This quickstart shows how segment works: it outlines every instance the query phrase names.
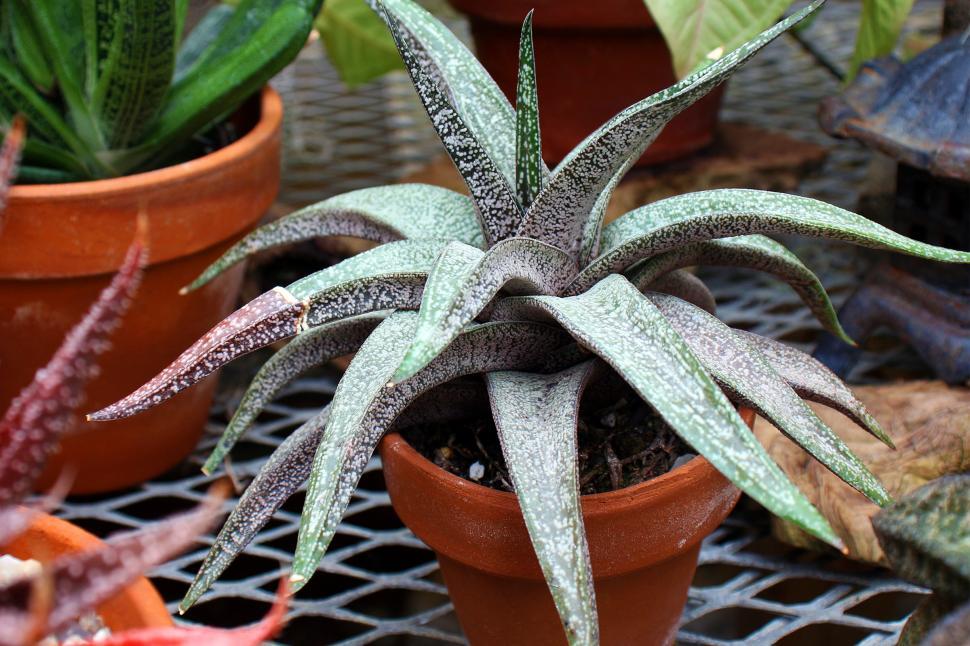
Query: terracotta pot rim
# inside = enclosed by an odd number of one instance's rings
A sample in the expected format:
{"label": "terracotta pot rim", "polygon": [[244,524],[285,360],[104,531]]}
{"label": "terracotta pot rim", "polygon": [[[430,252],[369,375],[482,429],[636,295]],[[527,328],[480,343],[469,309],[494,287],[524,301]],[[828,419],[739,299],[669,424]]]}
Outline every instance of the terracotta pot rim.
{"label": "terracotta pot rim", "polygon": [[281,97],[271,86],[267,85],[260,90],[260,115],[255,125],[237,140],[217,150],[194,159],[158,169],[112,178],[53,184],[14,185],[10,189],[7,200],[18,201],[73,199],[83,198],[92,200],[117,194],[138,191],[146,187],[180,183],[188,178],[213,172],[232,159],[253,154],[275,136],[283,117],[283,105]]}

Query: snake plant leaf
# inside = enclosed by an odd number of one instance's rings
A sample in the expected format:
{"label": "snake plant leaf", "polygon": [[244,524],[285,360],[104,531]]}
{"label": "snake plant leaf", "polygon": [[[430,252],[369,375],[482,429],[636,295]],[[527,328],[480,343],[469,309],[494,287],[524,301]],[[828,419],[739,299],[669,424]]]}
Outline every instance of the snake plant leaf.
{"label": "snake plant leaf", "polygon": [[[412,0],[383,0],[382,7],[399,21],[401,29],[406,32],[426,74],[441,88],[475,137],[486,150],[511,187],[516,183],[516,115],[506,96],[475,57],[456,36],[449,31],[441,22]],[[374,10],[379,11],[376,0],[367,0]],[[543,163],[540,170],[547,175],[548,170]]]}
{"label": "snake plant leaf", "polygon": [[198,536],[211,528],[215,524],[222,506],[223,496],[210,494],[195,509],[166,519],[142,529],[113,536],[107,539],[103,547],[62,557],[53,562],[48,568],[54,586],[53,593],[54,605],[49,616],[47,630],[55,632],[76,621],[78,617],[111,597],[147,570],[168,560],[192,544]]}
{"label": "snake plant leaf", "polygon": [[459,242],[451,242],[442,252],[429,274],[422,298],[418,328],[401,364],[393,376],[393,381],[403,381],[416,373],[434,359],[483,309],[505,285],[518,293],[533,294],[555,294],[576,274],[576,265],[570,257],[560,250],[535,240],[515,237],[498,242],[486,252]]}
{"label": "snake plant leaf", "polygon": [[607,250],[585,268],[565,293],[580,293],[609,273],[623,270],[636,262],[694,242],[755,233],[776,233],[797,234],[841,240],[868,247],[886,249],[941,262],[970,263],[970,252],[950,250],[909,239],[847,210],[811,198],[749,189],[716,189],[685,194],[658,201],[631,211],[610,224],[603,230],[603,245]]}
{"label": "snake plant leaf", "polygon": [[18,9],[16,0],[8,0],[2,5],[3,15],[1,29],[9,32],[9,44],[13,57],[26,77],[37,90],[43,94],[48,96],[52,94],[55,84],[54,74],[46,57],[41,43],[28,14],[24,11]]}
{"label": "snake plant leaf", "polygon": [[775,514],[792,522],[830,544],[839,545],[840,541],[824,518],[787,478],[767,454],[697,358],[656,307],[621,275],[609,276],[581,295],[570,297],[531,296],[506,298],[509,305],[517,304],[520,316],[545,315],[560,323],[574,338],[609,363],[666,422],[735,485]]}
{"label": "snake plant leaf", "polygon": [[569,644],[597,644],[599,637],[594,588],[580,503],[576,435],[580,399],[595,362],[588,361],[551,376],[517,372],[491,372],[486,379],[496,427],[508,468],[530,537],[565,631]]}
{"label": "snake plant leaf", "polygon": [[536,79],[535,60],[532,31],[532,22],[533,10],[529,10],[521,29],[516,101],[516,189],[519,203],[525,210],[529,207],[540,190],[544,179]]}
{"label": "snake plant leaf", "polygon": [[648,297],[682,338],[707,371],[735,401],[751,407],[840,478],[880,506],[890,504],[891,498],[880,482],[853,453],[836,433],[823,423],[759,353],[757,349],[715,317],[675,297],[648,293]]}
{"label": "snake plant leaf", "polygon": [[955,474],[936,479],[917,490],[901,498],[893,505],[883,510],[873,518],[872,523],[877,537],[894,571],[905,579],[929,588],[946,598],[958,602],[970,599],[970,474]]}
{"label": "snake plant leaf", "polygon": [[203,473],[209,474],[215,471],[237,441],[283,388],[310,369],[320,366],[333,359],[356,351],[377,325],[383,320],[384,316],[379,314],[370,314],[339,321],[313,328],[299,335],[270,358],[254,376],[217,444],[202,468]]}
{"label": "snake plant leaf", "polygon": [[143,266],[147,259],[146,242],[147,238],[146,221],[141,219],[134,239],[119,271],[88,310],[82,319],[68,334],[48,364],[37,372],[32,382],[23,389],[10,405],[0,422],[0,507],[17,502],[29,493],[47,458],[55,449],[60,436],[68,426],[83,397],[86,383],[97,374],[96,358],[107,349],[109,336],[118,325],[140,283]]}
{"label": "snake plant leaf", "polygon": [[[99,61],[97,81],[91,100],[92,108],[96,114],[105,143],[109,149],[123,149],[135,144],[152,125],[169,87],[174,69],[176,40],[176,8],[174,2],[147,3],[142,0],[117,0],[111,3],[100,0],[86,0],[84,7],[95,5],[99,9],[98,26],[97,43],[107,41],[107,56]],[[103,35],[102,30],[111,32]]]}
{"label": "snake plant leaf", "polygon": [[420,99],[425,108],[440,139],[466,184],[478,208],[488,246],[513,235],[524,215],[509,182],[476,136],[468,127],[461,115],[449,101],[441,89],[423,69],[399,21],[390,12],[385,12],[385,18]]}
{"label": "snake plant leaf", "polygon": [[886,434],[877,421],[846,385],[829,368],[813,357],[796,349],[769,338],[737,329],[735,333],[743,337],[758,350],[771,366],[795,391],[801,398],[819,403],[839,411],[891,448],[895,448],[891,438]]}
{"label": "snake plant leaf", "polygon": [[411,379],[398,384],[391,384],[391,378],[415,332],[419,316],[413,312],[396,312],[379,325],[360,349],[339,383],[332,402],[331,415],[321,444],[316,453],[300,527],[291,581],[298,590],[314,572],[332,538],[366,464],[384,433],[398,415],[416,398],[430,389],[459,377],[480,372],[517,369],[532,370],[542,366],[549,354],[566,343],[567,337],[555,328],[541,324],[520,322],[482,324],[471,328],[456,339],[448,350]]}
{"label": "snake plant leaf", "polygon": [[770,273],[789,284],[827,330],[848,343],[855,345],[843,329],[826,291],[817,276],[810,270],[791,252],[778,242],[761,235],[749,235],[699,242],[683,246],[653,257],[637,265],[627,278],[642,291],[663,274],[676,269],[696,265],[743,267]]}
{"label": "snake plant leaf", "polygon": [[[703,282],[696,276],[684,270],[675,270],[660,277],[651,284],[649,290],[675,296],[711,314],[715,314],[717,305],[714,297]],[[645,291],[642,287],[639,291]]]}
{"label": "snake plant leaf", "polygon": [[306,310],[306,303],[300,301],[284,288],[277,287],[260,296],[221,321],[154,378],[124,398],[88,416],[90,421],[104,421],[124,418],[154,407],[207,376],[233,359],[280,340],[286,339],[298,333]]}
{"label": "snake plant leaf", "polygon": [[207,283],[230,267],[257,252],[280,245],[322,236],[350,236],[382,243],[403,239],[428,238],[431,231],[437,237],[459,240],[479,248],[485,244],[474,203],[466,196],[444,188],[423,184],[401,184],[360,189],[336,196],[299,210],[257,229],[235,244],[201,274],[185,291],[191,291]]}
{"label": "snake plant leaf", "polygon": [[591,216],[602,217],[602,211],[593,208],[601,194],[621,168],[631,159],[639,157],[669,121],[728,77],[763,47],[821,6],[821,1],[817,0],[706,67],[667,89],[653,95],[623,110],[580,143],[555,170],[544,188],[528,211],[516,235],[538,238],[577,256],[581,248],[593,244],[582,239],[585,232],[591,235],[599,234],[599,224],[588,225],[587,220]]}
{"label": "snake plant leaf", "polygon": [[226,4],[217,4],[209,10],[182,41],[177,53],[172,81],[173,85],[178,83],[196,63],[200,58],[219,37],[235,15],[235,8]]}

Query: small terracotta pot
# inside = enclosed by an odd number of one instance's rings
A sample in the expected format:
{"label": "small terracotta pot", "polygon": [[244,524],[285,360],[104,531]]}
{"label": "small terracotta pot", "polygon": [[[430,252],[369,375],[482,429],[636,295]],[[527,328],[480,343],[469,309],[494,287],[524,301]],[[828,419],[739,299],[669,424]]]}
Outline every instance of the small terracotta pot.
{"label": "small terracotta pot", "polygon": [[[536,646],[566,644],[564,633],[531,544],[516,497],[452,475],[425,459],[397,433],[384,437],[381,446],[384,474],[394,510],[406,525],[438,555],[438,561],[462,628],[471,644],[528,644]],[[675,470],[647,482],[610,493],[582,496],[581,501],[590,554],[603,645],[672,644],[696,566],[701,541],[724,520],[736,503],[741,493],[701,456]],[[748,426],[754,422],[754,413],[741,411]]]}
{"label": "small terracotta pot", "polygon": [[[112,348],[98,359],[102,374],[88,386],[80,411],[90,412],[119,399],[156,374],[234,308],[242,278],[241,265],[199,290],[183,297],[177,293],[259,220],[274,200],[279,185],[279,149],[282,102],[269,87],[234,117],[250,131],[234,143],[201,158],[155,171],[120,178],[55,185],[16,186],[10,191],[0,248],[0,411],[31,381],[36,370],[50,359],[68,330],[78,322],[121,263],[134,234],[136,214],[143,209],[149,217],[149,263],[141,287],[120,328],[110,337]],[[62,439],[60,452],[51,457],[39,486],[48,487],[67,464],[76,470],[73,493],[101,492],[132,485],[162,473],[184,458],[195,446],[202,431],[214,391],[215,379],[210,379],[158,409],[126,420],[96,424],[79,421]]]}
{"label": "small terracotta pot", "polygon": [[[32,522],[25,533],[6,546],[0,547],[0,554],[8,554],[21,559],[34,559],[43,563],[50,562],[63,555],[97,548],[103,543],[90,533],[68,522],[46,514],[40,514]],[[98,607],[96,612],[113,632],[149,627],[167,627],[174,624],[159,594],[147,579],[140,577],[115,596]]]}
{"label": "small terracotta pot", "polygon": [[[660,33],[642,0],[488,0],[449,0],[450,4],[468,16],[478,58],[514,104],[518,64],[518,44],[522,22],[529,10],[534,8],[533,27],[544,156],[549,163],[557,163],[589,134],[626,107],[676,82],[670,54]],[[681,158],[708,145],[713,141],[723,93],[723,85],[700,100],[668,124],[637,165],[642,166]]]}

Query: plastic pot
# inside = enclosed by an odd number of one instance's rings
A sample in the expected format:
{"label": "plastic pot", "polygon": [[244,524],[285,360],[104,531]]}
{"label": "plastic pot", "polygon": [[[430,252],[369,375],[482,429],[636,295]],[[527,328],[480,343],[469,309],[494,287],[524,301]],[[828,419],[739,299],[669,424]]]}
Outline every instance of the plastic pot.
{"label": "plastic pot", "polygon": [[[15,186],[10,192],[0,247],[0,411],[31,380],[35,371],[49,360],[70,328],[77,323],[119,266],[133,237],[137,213],[144,210],[149,220],[149,263],[140,289],[120,328],[111,337],[112,348],[99,359],[101,375],[88,386],[80,411],[90,412],[119,399],[156,374],[235,307],[243,271],[240,265],[198,291],[182,297],[177,293],[263,216],[275,198],[279,182],[281,99],[268,87],[235,115],[233,120],[250,130],[237,141],[211,154],[159,170],[113,179],[55,185]],[[51,458],[39,486],[46,489],[66,465],[76,470],[72,493],[102,492],[133,485],[166,471],[190,453],[201,435],[215,387],[215,379],[209,379],[160,408],[123,421],[100,423],[77,422],[63,437],[59,452]]]}
{"label": "plastic pot", "polygon": [[[70,523],[46,514],[38,514],[25,532],[8,545],[0,548],[0,554],[9,554],[20,559],[32,559],[46,563],[66,554],[98,548],[102,543],[97,537]],[[107,627],[115,633],[130,629],[172,626],[173,622],[159,594],[147,579],[140,577],[115,596],[98,607],[96,611]]]}
{"label": "plastic pot", "polygon": [[[450,4],[468,16],[477,56],[514,105],[518,63],[518,44],[522,22],[529,10],[534,8],[533,29],[543,151],[547,162],[557,163],[589,134],[626,107],[676,82],[669,50],[642,0],[488,0],[449,0]],[[722,85],[687,109],[667,125],[637,164],[643,166],[681,158],[710,144],[714,138],[723,92]]]}
{"label": "plastic pot", "polygon": [[[384,437],[381,446],[384,474],[393,507],[403,522],[435,552],[459,621],[471,645],[503,644],[560,645],[567,641],[531,544],[516,497],[452,475],[425,459],[397,433]],[[702,540],[720,524],[735,505],[741,493],[701,456],[651,481],[609,493],[582,496],[581,503],[591,558],[602,645],[672,644],[693,577]],[[755,417],[750,410],[741,414],[750,427]]]}

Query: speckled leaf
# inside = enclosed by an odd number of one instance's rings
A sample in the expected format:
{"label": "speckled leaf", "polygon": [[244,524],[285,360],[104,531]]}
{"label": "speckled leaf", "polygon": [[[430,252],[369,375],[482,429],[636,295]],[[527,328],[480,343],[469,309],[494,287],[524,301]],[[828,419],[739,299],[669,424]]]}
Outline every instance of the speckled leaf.
{"label": "speckled leaf", "polygon": [[959,601],[970,599],[970,473],[942,477],[901,498],[894,504],[873,517],[872,523],[877,537],[893,570],[903,578],[931,589],[949,599]]}
{"label": "speckled leaf", "polygon": [[419,97],[427,112],[435,129],[445,148],[465,182],[478,208],[483,225],[486,241],[489,246],[513,235],[522,220],[523,212],[517,201],[508,179],[503,174],[477,136],[470,130],[462,117],[435,82],[424,70],[411,45],[411,41],[396,18],[386,12],[385,17]]}
{"label": "speckled leaf", "polygon": [[459,240],[476,247],[483,247],[484,240],[475,205],[469,197],[447,189],[425,184],[401,184],[361,189],[333,197],[285,216],[252,232],[228,250],[186,289],[191,290],[202,286],[233,265],[258,252],[276,246],[322,236],[351,236],[382,243],[403,239],[434,237]]}
{"label": "speckled leaf", "polygon": [[629,160],[638,158],[670,120],[725,80],[759,50],[785,31],[816,10],[822,4],[818,1],[795,13],[723,57],[672,86],[624,109],[579,144],[554,171],[547,184],[528,211],[517,234],[540,239],[575,255],[579,253],[581,246],[592,246],[593,240],[583,241],[584,232],[593,237],[599,230],[600,223],[587,224],[590,217],[602,218],[603,210],[593,208],[600,195]]}
{"label": "speckled leaf", "polygon": [[356,351],[377,325],[383,320],[384,316],[376,313],[339,321],[313,328],[299,335],[270,358],[254,376],[217,444],[201,469],[206,474],[214,472],[238,440],[282,389],[304,373],[333,359]]}
{"label": "speckled leaf", "polygon": [[451,242],[443,251],[429,274],[421,304],[418,328],[401,364],[393,376],[394,381],[403,381],[416,373],[437,356],[460,332],[464,326],[471,322],[503,287],[520,294],[555,294],[576,274],[576,265],[570,257],[560,250],[535,240],[517,237],[503,240],[484,252],[459,242]]}
{"label": "speckled leaf", "polygon": [[715,317],[677,298],[648,292],[648,297],[685,342],[707,371],[735,402],[751,407],[840,478],[882,507],[892,501],[880,482],[846,445],[839,436],[822,422],[760,354],[756,348]]}
{"label": "speckled leaf", "polygon": [[680,435],[732,482],[775,514],[792,522],[833,545],[839,545],[839,540],[827,522],[772,461],[728,400],[707,374],[698,360],[656,307],[621,275],[611,275],[583,294],[569,298],[544,296],[512,297],[504,300],[516,303],[522,315],[544,313],[563,325],[576,339],[610,364],[665,420]]}
{"label": "speckled leaf", "polygon": [[88,420],[99,421],[119,419],[131,416],[158,405],[207,376],[234,359],[271,343],[294,336],[299,331],[307,306],[284,288],[275,287],[236,311],[214,327],[154,378],[124,398],[88,416]]}
{"label": "speckled leaf", "polygon": [[593,366],[592,360],[551,376],[517,372],[493,372],[486,375],[494,420],[512,481],[531,540],[560,617],[569,644],[597,644],[599,637],[594,588],[580,503],[576,433],[580,400]]}
{"label": "speckled leaf", "polygon": [[815,274],[810,270],[791,252],[778,242],[761,235],[750,235],[692,243],[655,256],[637,265],[628,275],[629,280],[642,291],[661,276],[672,270],[695,265],[745,267],[773,274],[790,285],[828,331],[849,343],[854,344],[844,331],[825,289]]}
{"label": "speckled leaf", "polygon": [[333,536],[361,475],[380,439],[399,413],[414,399],[431,388],[464,375],[495,370],[537,369],[555,349],[565,344],[567,338],[556,328],[534,323],[492,323],[473,327],[457,338],[448,350],[411,379],[393,385],[389,381],[417,327],[417,313],[397,312],[388,317],[371,335],[358,352],[339,383],[332,402],[331,417],[314,459],[294,560],[292,581],[297,589],[313,574]]}
{"label": "speckled leaf", "polygon": [[639,158],[631,156],[613,175],[608,181],[594,203],[592,209],[583,226],[581,247],[580,245],[579,266],[584,267],[598,255],[600,248],[602,227],[607,208],[616,188],[629,170]]}
{"label": "speckled leaf", "polygon": [[606,250],[586,268],[567,290],[569,294],[580,293],[609,273],[624,270],[639,261],[695,242],[754,233],[785,233],[837,239],[868,247],[887,249],[942,262],[970,263],[970,252],[954,251],[912,240],[851,212],[811,198],[749,189],[717,189],[675,196],[640,207],[620,217],[603,230],[603,246]]}
{"label": "speckled leaf", "polygon": [[69,425],[83,397],[86,383],[97,374],[97,357],[109,347],[108,337],[119,324],[141,280],[143,264],[147,261],[146,240],[146,220],[139,218],[135,240],[129,248],[119,271],[88,310],[83,318],[66,336],[60,347],[48,363],[37,372],[32,382],[14,398],[0,422],[0,506],[16,502],[29,493],[47,458],[56,448],[60,435]]}
{"label": "speckled leaf", "polygon": [[544,178],[539,117],[534,50],[532,32],[532,21],[533,11],[529,11],[521,27],[516,103],[516,189],[519,202],[522,207],[527,209],[541,189]]}
{"label": "speckled leaf", "polygon": [[[716,314],[716,301],[713,295],[703,282],[695,275],[685,270],[676,270],[663,275],[652,283],[649,290],[675,296],[694,305],[699,308],[712,314]],[[646,291],[641,287],[639,291]]]}
{"label": "speckled leaf", "polygon": [[771,366],[795,391],[801,398],[819,403],[840,411],[889,447],[894,447],[892,440],[883,430],[877,421],[844,383],[832,371],[819,361],[809,355],[775,340],[745,331],[737,330],[734,332],[743,337],[758,350]]}

